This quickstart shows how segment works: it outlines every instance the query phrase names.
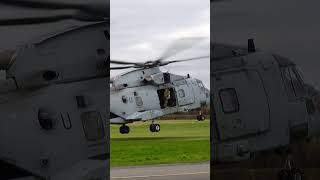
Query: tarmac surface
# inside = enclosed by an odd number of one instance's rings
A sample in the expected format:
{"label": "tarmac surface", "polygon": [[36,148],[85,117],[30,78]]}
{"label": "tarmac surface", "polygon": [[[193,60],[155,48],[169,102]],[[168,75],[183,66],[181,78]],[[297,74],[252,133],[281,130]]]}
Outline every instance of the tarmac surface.
{"label": "tarmac surface", "polygon": [[119,167],[111,168],[111,180],[119,180],[123,179],[134,180],[146,180],[144,179],[153,180],[210,180],[210,166],[209,162],[205,162],[207,163],[187,164],[164,165],[148,166],[126,167]]}

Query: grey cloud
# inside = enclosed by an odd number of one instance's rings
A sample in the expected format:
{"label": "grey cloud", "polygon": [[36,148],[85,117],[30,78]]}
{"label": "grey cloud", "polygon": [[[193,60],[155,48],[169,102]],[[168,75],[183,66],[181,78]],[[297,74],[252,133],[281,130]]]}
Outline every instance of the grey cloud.
{"label": "grey cloud", "polygon": [[[209,1],[201,0],[202,1],[186,0],[161,0],[156,1],[144,0],[111,0],[111,58],[118,59],[122,59],[136,61],[144,61],[156,58],[163,52],[174,39],[185,36],[201,36],[207,38],[202,43],[171,58],[173,59],[179,59],[197,56],[209,55],[210,51],[209,43],[210,29],[210,8]],[[173,64],[162,68],[165,71],[169,71],[173,73],[185,75],[189,73],[192,76],[203,80],[206,86],[210,88],[210,83],[209,79],[210,73],[209,59],[203,59],[205,60]],[[124,71],[112,71],[111,75],[119,74]]]}
{"label": "grey cloud", "polygon": [[320,35],[319,37],[320,25],[318,19],[320,13],[318,9],[320,2],[315,0],[306,1],[294,0],[284,0],[280,1],[274,0],[265,0],[261,1],[247,0],[239,1],[221,2],[215,5],[212,20],[213,25],[212,34],[215,41],[238,44],[245,44],[248,38],[254,38],[256,42],[256,46],[264,50],[277,53],[290,58],[297,63],[305,75],[306,80],[319,87],[320,87],[319,71],[318,69],[320,65],[318,50],[320,42]]}

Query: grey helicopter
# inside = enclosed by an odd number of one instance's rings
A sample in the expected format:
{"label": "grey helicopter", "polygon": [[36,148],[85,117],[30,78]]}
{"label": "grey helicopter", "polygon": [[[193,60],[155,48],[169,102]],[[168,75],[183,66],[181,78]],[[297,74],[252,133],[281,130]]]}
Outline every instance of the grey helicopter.
{"label": "grey helicopter", "polygon": [[[126,134],[130,132],[130,128],[126,124],[138,121],[143,121],[152,120],[149,129],[152,132],[160,132],[160,124],[154,123],[156,118],[179,112],[188,112],[192,110],[195,110],[199,112],[197,118],[200,122],[206,118],[202,112],[204,108],[210,105],[210,92],[203,84],[201,80],[191,77],[189,74],[185,76],[160,71],[160,67],[165,66],[169,64],[181,62],[197,60],[208,58],[210,56],[202,56],[177,60],[165,61],[167,59],[190,46],[186,45],[183,48],[175,47],[186,39],[181,39],[176,41],[161,57],[153,61],[148,61],[143,63],[139,62],[134,62],[115,60],[110,60],[111,64],[123,65],[116,67],[110,67],[111,70],[134,68],[133,70],[111,78],[110,101],[110,124],[117,124],[121,125],[119,129],[121,134]],[[172,51],[172,49],[180,49],[177,51]]]}
{"label": "grey helicopter", "polygon": [[303,178],[303,168],[319,167],[319,159],[315,157],[305,160],[305,153],[302,147],[311,142],[320,135],[320,91],[315,88],[305,81],[301,72],[294,62],[282,56],[256,49],[253,39],[248,39],[248,46],[238,46],[214,43],[211,50],[211,89],[215,89],[211,93],[211,164],[212,172],[217,170],[219,167],[226,168],[230,167],[253,168],[274,168],[278,169],[277,174],[280,179],[296,179]]}
{"label": "grey helicopter", "polygon": [[[0,52],[0,69],[1,74],[0,85],[0,169],[0,179],[39,180],[83,180],[94,179],[98,180],[109,179],[109,124],[108,120],[109,112],[109,99],[108,90],[109,72],[108,68],[109,44],[109,1],[48,1],[24,0],[2,0],[0,5],[14,9],[12,16],[0,18],[0,27],[20,28],[32,25],[36,27],[53,23],[71,21],[79,24],[52,32],[40,37],[35,37],[24,44]],[[26,10],[31,12],[19,14],[20,10]]]}

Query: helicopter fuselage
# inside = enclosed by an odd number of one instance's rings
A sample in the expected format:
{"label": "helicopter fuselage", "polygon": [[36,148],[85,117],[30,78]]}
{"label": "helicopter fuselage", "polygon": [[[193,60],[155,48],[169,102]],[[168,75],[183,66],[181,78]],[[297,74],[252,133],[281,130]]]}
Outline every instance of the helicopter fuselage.
{"label": "helicopter fuselage", "polygon": [[[211,160],[215,163],[236,162],[253,158],[257,154],[268,150],[285,149],[290,145],[302,139],[311,138],[320,134],[320,124],[319,91],[314,88],[303,80],[295,64],[290,60],[280,56],[273,54],[257,51],[246,53],[242,50],[231,47],[226,48],[222,46],[216,45],[215,47],[217,55],[211,63],[213,88],[212,97],[212,103],[213,107],[211,109],[213,140],[211,141],[212,149],[211,153],[216,155]],[[238,55],[234,55],[235,52],[242,52]]]}
{"label": "helicopter fuselage", "polygon": [[[131,72],[118,77],[123,79],[114,79],[112,83],[117,84],[111,89],[110,100],[110,109],[111,113],[110,124],[124,124],[136,121],[155,119],[155,118],[178,112],[185,112],[203,107],[210,104],[209,101],[209,90],[205,88],[200,80],[186,76],[181,76],[169,73],[164,73],[159,70],[159,68],[151,68],[153,69],[140,70]],[[131,81],[127,78],[138,75],[137,74],[142,75]],[[126,82],[129,84],[121,84],[117,82]]]}
{"label": "helicopter fuselage", "polygon": [[1,133],[0,138],[1,156],[0,167],[4,169],[0,176],[5,179],[10,179],[18,177],[32,179],[81,179],[85,178],[98,179],[106,179],[109,175],[107,171],[109,160],[109,142],[108,105],[107,82],[109,81],[107,69],[103,65],[108,52],[109,40],[106,36],[108,29],[106,21],[73,27],[32,42],[16,49],[10,53],[0,56],[1,75],[0,80]]}

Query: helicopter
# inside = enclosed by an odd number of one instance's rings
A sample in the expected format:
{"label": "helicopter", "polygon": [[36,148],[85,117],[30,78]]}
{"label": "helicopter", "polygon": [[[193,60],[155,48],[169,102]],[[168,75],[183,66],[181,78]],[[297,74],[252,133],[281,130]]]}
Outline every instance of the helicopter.
{"label": "helicopter", "polygon": [[267,168],[279,168],[278,176],[282,178],[297,177],[302,177],[303,173],[300,167],[305,167],[315,166],[319,162],[317,158],[310,159],[307,161],[303,160],[303,153],[301,148],[296,148],[306,141],[309,142],[315,137],[320,136],[320,91],[315,88],[304,80],[301,72],[294,62],[282,56],[256,49],[253,39],[249,39],[246,47],[216,43],[212,44],[211,75],[211,89],[215,89],[211,93],[211,164],[212,172],[219,166],[228,165],[240,167]]}
{"label": "helicopter", "polygon": [[[121,134],[127,134],[130,132],[130,128],[126,124],[138,121],[143,121],[152,120],[149,129],[152,132],[160,132],[160,124],[154,123],[156,118],[166,115],[178,112],[188,112],[192,110],[198,110],[200,114],[196,117],[200,121],[206,119],[202,112],[204,108],[210,105],[210,92],[203,84],[201,80],[191,77],[189,74],[185,76],[175,74],[161,71],[160,67],[165,66],[169,64],[181,62],[197,60],[208,58],[210,56],[202,56],[177,60],[165,61],[167,59],[190,46],[185,44],[180,47],[175,47],[184,43],[181,42],[189,42],[190,44],[192,38],[184,38],[176,41],[161,57],[156,60],[143,62],[145,63],[114,60],[110,60],[110,64],[123,65],[116,67],[110,67],[111,70],[134,68],[133,70],[111,78],[110,99],[110,124],[117,124],[121,125],[119,129]],[[173,51],[172,49],[177,49]]]}
{"label": "helicopter", "polygon": [[107,66],[109,53],[109,1],[104,0],[68,2],[64,1],[2,0],[0,5],[8,6],[18,9],[26,9],[31,12],[46,11],[47,13],[17,15],[8,18],[0,17],[0,27],[19,27],[29,25],[37,26],[66,21],[79,22],[79,25],[75,25],[38,37],[12,49],[0,51],[0,100],[1,114],[0,129],[0,179],[39,180],[49,179],[54,180],[67,179],[72,180],[109,179],[109,124],[108,120],[109,112],[109,99],[108,92],[109,71]]}

